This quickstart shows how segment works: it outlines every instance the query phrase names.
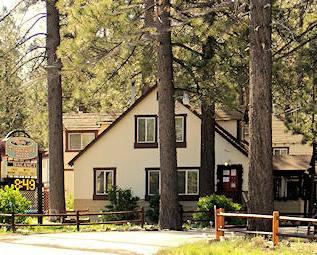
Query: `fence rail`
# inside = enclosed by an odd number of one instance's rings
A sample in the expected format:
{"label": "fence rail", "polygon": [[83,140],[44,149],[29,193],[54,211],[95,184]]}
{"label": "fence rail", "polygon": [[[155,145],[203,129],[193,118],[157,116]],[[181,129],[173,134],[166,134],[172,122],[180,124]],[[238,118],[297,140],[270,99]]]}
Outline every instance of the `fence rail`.
{"label": "fence rail", "polygon": [[[0,223],[0,227],[8,227],[12,232],[16,232],[17,227],[31,227],[37,226],[41,227],[47,226],[51,227],[68,226],[76,226],[77,231],[79,231],[81,225],[91,225],[114,224],[139,223],[143,229],[145,222],[145,215],[143,206],[140,210],[126,211],[104,212],[88,212],[87,210],[81,211],[76,211],[70,213],[48,214],[40,214],[10,213],[12,214],[4,213],[0,213],[0,217],[10,218],[10,223]],[[91,216],[116,215],[124,215],[127,214],[139,214],[139,219],[121,220],[106,221],[96,222],[87,222],[79,217],[86,216],[84,217]],[[37,218],[42,217],[40,218],[49,217],[60,217],[64,220],[60,223],[43,223],[33,224],[17,223],[16,221],[17,217],[26,217]],[[66,222],[65,219],[69,217],[75,217],[74,222]]]}
{"label": "fence rail", "polygon": [[[307,235],[302,235],[295,233],[280,233],[279,230],[280,221],[295,221],[302,222],[317,223],[317,219],[312,218],[308,218],[285,216],[280,216],[279,211],[274,211],[272,215],[251,214],[243,213],[226,213],[223,208],[218,208],[214,207],[215,227],[215,234],[216,240],[220,240],[225,234],[225,232],[237,232],[251,234],[268,235],[272,236],[273,245],[276,246],[279,244],[279,236],[292,237],[298,237],[311,239],[315,239],[315,236]],[[247,218],[252,219],[263,219],[272,220],[272,232],[257,231],[237,230],[225,229],[225,217]]]}

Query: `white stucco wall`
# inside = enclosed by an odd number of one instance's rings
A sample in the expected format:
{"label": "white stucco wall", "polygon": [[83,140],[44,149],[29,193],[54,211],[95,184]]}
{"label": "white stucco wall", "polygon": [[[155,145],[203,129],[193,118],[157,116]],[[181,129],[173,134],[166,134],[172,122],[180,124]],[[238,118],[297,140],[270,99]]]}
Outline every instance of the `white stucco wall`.
{"label": "white stucco wall", "polygon": [[237,130],[238,132],[237,127],[238,121],[236,120],[218,120],[217,123],[230,133],[236,138],[238,137]]}
{"label": "white stucco wall", "polygon": [[[116,184],[123,188],[131,188],[136,195],[143,199],[145,195],[145,168],[155,167],[159,167],[159,148],[143,148],[135,149],[134,144],[135,120],[134,115],[139,115],[158,114],[158,103],[156,99],[156,90],[154,90],[140,103],[104,135],[100,137],[98,141],[77,159],[74,164],[74,184],[75,182],[74,195],[74,199],[92,199],[94,186],[93,181],[93,168],[100,167],[116,167]],[[177,102],[176,105],[176,114],[187,114],[187,138],[187,148],[177,148],[178,167],[200,167],[200,119],[184,106]],[[244,181],[247,175],[247,157],[244,155],[218,134],[216,134],[216,164],[223,164],[226,162],[230,164],[243,164]],[[243,183],[243,190],[247,189],[246,183]]]}

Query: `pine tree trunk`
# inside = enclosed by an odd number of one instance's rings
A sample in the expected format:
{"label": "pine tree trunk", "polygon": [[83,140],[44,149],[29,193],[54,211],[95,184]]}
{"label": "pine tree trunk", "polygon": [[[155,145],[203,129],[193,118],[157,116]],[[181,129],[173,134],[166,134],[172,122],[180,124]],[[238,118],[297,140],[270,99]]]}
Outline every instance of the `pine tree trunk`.
{"label": "pine tree trunk", "polygon": [[[273,208],[273,188],[272,165],[272,65],[271,42],[271,0],[251,0],[250,25],[250,109],[249,113],[250,121],[250,141],[249,164],[249,213],[272,214]],[[264,220],[250,220],[247,227],[252,230],[271,230],[271,224]]]}
{"label": "pine tree trunk", "polygon": [[199,176],[200,190],[200,196],[205,196],[213,194],[215,191],[215,107],[214,102],[211,106],[202,100],[201,111],[201,167]]}
{"label": "pine tree trunk", "polygon": [[47,55],[48,100],[49,137],[49,164],[50,204],[50,213],[58,213],[65,212],[64,176],[63,142],[62,110],[62,98],[61,75],[61,62],[56,53],[57,48],[60,44],[59,23],[59,13],[55,5],[58,0],[46,0],[47,16],[47,35],[46,39]]}
{"label": "pine tree trunk", "polygon": [[[215,191],[215,104],[214,99],[215,95],[210,94],[207,89],[207,92],[202,91],[201,100],[201,167],[199,176],[200,196],[212,195]],[[204,83],[209,85],[210,80],[214,78],[214,64],[210,65],[210,61],[215,57],[216,41],[213,36],[208,36],[206,42],[204,43],[202,48],[204,65],[203,70],[203,79]],[[203,90],[207,88],[202,88],[201,88]]]}
{"label": "pine tree trunk", "polygon": [[175,120],[175,104],[173,94],[174,94],[172,56],[171,36],[170,15],[170,2],[167,0],[161,0],[158,4],[158,14],[159,16],[157,21],[158,45],[157,49],[158,53],[158,61],[157,65],[159,110],[159,124],[160,146],[160,158],[161,180],[161,190],[160,213],[159,220],[160,228],[164,229],[181,230],[182,226],[182,222],[180,218],[177,189],[177,170],[176,147]]}
{"label": "pine tree trunk", "polygon": [[153,42],[151,39],[151,34],[150,30],[154,28],[155,24],[154,12],[155,0],[143,0],[145,13],[144,18],[144,27],[146,31],[145,38],[149,41],[148,44],[143,47],[142,52],[141,72],[142,78],[142,89],[145,91],[150,86],[149,81],[149,77],[152,70],[152,66],[154,59],[154,53],[155,55]]}

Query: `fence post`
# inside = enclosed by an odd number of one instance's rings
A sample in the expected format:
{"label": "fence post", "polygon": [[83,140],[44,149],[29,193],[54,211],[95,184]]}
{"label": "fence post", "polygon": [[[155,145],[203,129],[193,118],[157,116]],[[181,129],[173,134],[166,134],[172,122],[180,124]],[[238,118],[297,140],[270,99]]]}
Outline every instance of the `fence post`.
{"label": "fence post", "polygon": [[141,210],[141,228],[143,228],[145,223],[145,221],[144,208],[142,205]]}
{"label": "fence post", "polygon": [[80,214],[78,213],[80,213],[77,209],[76,214],[76,223],[77,231],[80,231]]}
{"label": "fence post", "polygon": [[272,227],[272,237],[273,245],[276,246],[279,244],[279,235],[278,237],[279,231],[279,211],[275,211],[273,212]]}
{"label": "fence post", "polygon": [[224,212],[224,209],[222,208],[217,209],[215,206],[214,210],[215,210],[214,214],[215,220],[215,228],[216,240],[220,240],[220,238],[224,236],[224,232],[220,230],[223,229],[224,229],[224,216],[218,214]]}
{"label": "fence post", "polygon": [[11,217],[11,229],[14,234],[16,232],[15,219],[15,214],[16,213],[12,212]]}

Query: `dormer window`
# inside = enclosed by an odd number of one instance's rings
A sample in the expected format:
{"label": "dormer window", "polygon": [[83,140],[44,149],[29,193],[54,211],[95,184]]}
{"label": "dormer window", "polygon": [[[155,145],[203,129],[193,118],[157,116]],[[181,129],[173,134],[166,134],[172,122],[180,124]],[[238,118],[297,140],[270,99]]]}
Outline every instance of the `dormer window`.
{"label": "dormer window", "polygon": [[95,139],[96,135],[96,131],[67,131],[66,134],[66,151],[79,151],[85,148],[91,141]]}
{"label": "dormer window", "polygon": [[135,140],[134,147],[137,148],[156,148],[158,147],[157,138],[157,116],[155,115],[139,115],[135,116]]}

